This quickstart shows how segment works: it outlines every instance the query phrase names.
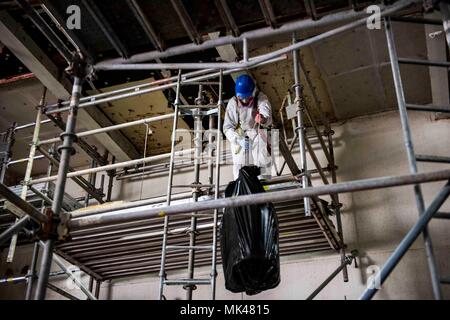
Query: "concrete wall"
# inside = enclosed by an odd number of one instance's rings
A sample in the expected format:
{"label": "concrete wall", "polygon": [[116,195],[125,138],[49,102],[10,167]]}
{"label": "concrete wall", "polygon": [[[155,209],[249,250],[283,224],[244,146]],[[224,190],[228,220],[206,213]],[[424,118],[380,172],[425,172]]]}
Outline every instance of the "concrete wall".
{"label": "concrete wall", "polygon": [[[344,234],[348,249],[358,249],[361,256],[358,260],[359,268],[349,267],[349,283],[344,283],[340,274],[318,295],[317,299],[357,299],[364,289],[369,275],[368,270],[382,265],[405,234],[417,219],[417,214],[412,186],[401,187],[346,194],[342,195]],[[409,173],[398,112],[389,112],[373,116],[358,118],[341,123],[334,124],[339,181],[343,181]],[[225,290],[221,266],[218,267],[217,299],[304,299],[339,265],[338,254],[322,253],[283,257],[281,267],[281,282],[278,287],[255,296],[247,296],[243,294],[233,294]],[[418,239],[377,295],[376,299],[428,299],[433,298],[422,240]],[[433,114],[411,113],[410,120],[417,154],[450,155],[450,120],[433,120]],[[101,299],[157,299],[158,278],[155,274],[143,277],[135,277],[102,284]],[[133,200],[142,198],[164,194],[167,177],[163,176],[115,184],[113,196],[117,199]],[[430,223],[430,232],[433,238],[436,256],[443,275],[450,276],[450,246],[449,221],[435,220]],[[22,268],[29,263],[30,248],[19,248],[15,264],[7,267],[4,262],[6,252],[1,253],[0,274],[4,274],[7,268],[11,268],[14,274],[19,274]],[[0,299],[21,299],[24,295],[24,285],[1,285],[0,290]],[[423,185],[425,203],[429,204],[444,182]],[[178,287],[169,287],[165,292],[168,299],[184,299],[184,290]],[[194,292],[195,299],[209,299],[209,287],[204,287]],[[420,164],[418,169],[423,172],[446,167],[441,164]],[[189,183],[192,173],[183,173],[176,176],[175,183]],[[228,166],[222,173],[222,183],[232,179]],[[209,268],[197,269],[197,277],[209,275]],[[49,291],[49,298],[58,300],[62,297]],[[442,211],[450,211],[450,200],[443,205]],[[450,289],[444,287],[444,297],[450,299]],[[54,282],[62,287],[68,286],[64,280]],[[83,297],[79,290],[69,290],[73,294]],[[318,185],[320,181],[314,180],[314,184]],[[83,281],[89,280],[84,276]]]}

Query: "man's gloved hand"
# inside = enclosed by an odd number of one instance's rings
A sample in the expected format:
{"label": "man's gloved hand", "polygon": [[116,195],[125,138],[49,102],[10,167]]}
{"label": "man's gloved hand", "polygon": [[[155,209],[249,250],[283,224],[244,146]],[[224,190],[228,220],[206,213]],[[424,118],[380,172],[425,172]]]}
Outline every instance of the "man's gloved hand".
{"label": "man's gloved hand", "polygon": [[245,149],[245,143],[246,145],[245,138],[240,138],[238,139],[237,140],[237,144],[239,144],[242,149]]}
{"label": "man's gloved hand", "polygon": [[234,154],[237,154],[241,152],[241,150],[245,150],[245,138],[236,138],[235,142],[236,146],[234,152]]}
{"label": "man's gloved hand", "polygon": [[266,118],[259,113],[257,113],[255,117],[255,122],[259,124],[264,124],[267,120]]}

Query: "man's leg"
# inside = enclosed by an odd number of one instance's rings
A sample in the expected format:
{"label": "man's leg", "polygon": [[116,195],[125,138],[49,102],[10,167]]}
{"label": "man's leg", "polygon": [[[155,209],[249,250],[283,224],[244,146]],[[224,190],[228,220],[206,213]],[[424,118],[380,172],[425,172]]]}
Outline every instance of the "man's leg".
{"label": "man's leg", "polygon": [[245,153],[243,149],[238,145],[231,143],[231,150],[233,162],[233,175],[235,180],[238,178],[240,169],[245,165]]}
{"label": "man's leg", "polygon": [[253,142],[252,155],[253,153],[254,164],[261,169],[261,173],[259,177],[261,179],[271,179],[271,157],[267,149],[267,144],[266,139],[262,138],[262,134],[266,134],[266,131],[262,130],[255,138]]}

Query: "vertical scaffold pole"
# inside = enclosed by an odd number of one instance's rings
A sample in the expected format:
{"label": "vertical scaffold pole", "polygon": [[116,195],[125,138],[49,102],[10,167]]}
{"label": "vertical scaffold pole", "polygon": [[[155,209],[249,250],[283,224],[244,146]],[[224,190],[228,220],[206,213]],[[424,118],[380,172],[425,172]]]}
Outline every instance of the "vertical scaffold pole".
{"label": "vertical scaffold pole", "polygon": [[[35,281],[37,277],[36,270],[37,261],[39,253],[40,246],[38,241],[37,240],[34,244],[34,246],[33,253],[30,268],[29,275],[30,276],[27,281],[26,301],[27,300],[31,300],[32,298],[33,289]],[[47,176],[51,176],[52,171],[53,167],[53,164],[50,160],[49,163],[47,170]],[[50,182],[46,183],[45,191],[45,195],[48,197],[50,193],[49,191],[50,189]],[[46,207],[46,203],[43,199],[42,203],[42,207],[41,212],[45,213],[44,212]]]}
{"label": "vertical scaffold pole", "polygon": [[27,300],[31,300],[32,293],[34,284],[34,281],[36,277],[36,266],[39,253],[39,247],[40,249],[39,243],[37,240],[34,244],[33,252],[32,254],[32,258],[29,271],[29,276],[27,282],[26,296],[25,299]]}
{"label": "vertical scaffold pole", "polygon": [[[214,164],[213,153],[215,149],[212,148],[212,145],[215,144],[213,132],[215,130],[214,125],[215,127],[215,122],[214,115],[210,115],[209,118],[208,133],[209,131],[208,138],[208,184],[213,185],[214,181]],[[209,193],[212,194],[212,189],[209,189]]]}
{"label": "vertical scaffold pole", "polygon": [[[29,156],[22,187],[21,194],[22,199],[26,200],[28,189],[28,183],[31,177],[33,166],[37,145],[39,142],[39,137],[41,124],[42,112],[42,107],[44,106],[47,89],[44,86],[44,90],[38,107],[37,108],[37,112],[34,130],[33,134],[32,143],[30,147]],[[14,234],[11,240],[7,258],[7,262],[10,263],[13,261],[17,242],[18,235]]]}
{"label": "vertical scaffold pole", "polygon": [[[96,180],[96,173],[91,173],[88,178],[88,182],[95,188]],[[90,196],[89,192],[88,191],[85,195],[84,206],[87,207],[89,206]],[[97,165],[96,161],[93,159],[92,158],[91,164],[91,168],[95,168]]]}
{"label": "vertical scaffold pole", "polygon": [[[171,143],[171,150],[167,191],[166,204],[170,206],[171,200],[172,189],[173,179],[173,175],[175,155],[176,133],[178,121],[180,100],[181,80],[181,71],[179,69],[178,74],[176,92],[176,96],[174,104],[174,115],[172,132]],[[164,283],[166,276],[165,270],[166,248],[168,234],[168,229],[169,217],[165,215],[164,220],[163,238],[161,259],[160,272],[159,274],[160,278],[160,283],[158,299],[161,300],[163,299],[163,293]]]}
{"label": "vertical scaffold pole", "polygon": [[[59,216],[61,210],[69,166],[70,157],[75,153],[75,149],[73,147],[73,143],[76,137],[75,132],[79,102],[82,89],[82,77],[84,77],[84,63],[80,60],[78,61],[75,56],[74,67],[74,71],[75,73],[70,104],[70,109],[67,120],[65,132],[61,134],[62,144],[59,148],[60,153],[61,153],[59,166],[52,207],[51,209],[55,218]],[[53,250],[55,239],[51,236],[45,243],[39,272],[39,276],[35,296],[35,300],[41,300],[45,299],[46,289],[52,262]]]}
{"label": "vertical scaffold pole", "polygon": [[[339,235],[342,242],[340,252],[341,258],[341,262],[343,265],[342,273],[344,282],[349,282],[347,264],[344,264],[346,257],[345,243],[343,234],[343,230],[341,213],[341,209],[342,205],[339,201],[339,194],[332,195],[332,206],[334,210],[336,217],[336,221],[337,231]],[[332,183],[334,184],[337,183],[336,166],[335,161],[333,139],[333,135],[334,133],[328,123],[326,126],[329,151],[331,161],[329,163],[331,174]]]}
{"label": "vertical scaffold pole", "polygon": [[[219,87],[219,93],[217,107],[217,133],[215,139],[216,149],[215,147],[216,157],[216,167],[214,183],[215,185],[215,199],[219,199],[220,177],[220,163],[222,142],[221,129],[222,121],[221,117],[221,113],[223,102],[222,98],[223,86],[223,70],[220,70]],[[211,286],[212,290],[211,295],[211,299],[214,300],[216,293],[216,282],[217,272],[216,267],[217,257],[217,231],[218,213],[218,209],[214,209],[213,220],[213,234],[212,253],[211,278]]]}
{"label": "vertical scaffold pole", "polygon": [[[385,20],[385,30],[394,83],[397,100],[403,133],[404,141],[407,153],[410,172],[414,174],[418,172],[412,138],[411,130],[409,124],[403,86],[401,78],[399,64],[391,22],[388,16]],[[440,281],[438,272],[433,251],[432,242],[431,238],[428,233],[428,229],[426,226],[422,232],[424,240],[426,254],[430,273],[434,296],[436,300],[440,300],[442,296],[440,285]],[[422,215],[425,210],[424,201],[420,185],[414,185],[414,191],[419,215]]]}
{"label": "vertical scaffold pole", "polygon": [[95,290],[94,295],[97,300],[99,299],[101,286],[101,281],[97,279],[96,282]]}
{"label": "vertical scaffold pole", "polygon": [[8,129],[4,138],[4,142],[6,145],[4,152],[4,156],[0,165],[1,165],[0,170],[0,182],[3,183],[5,178],[7,167],[10,160],[11,154],[11,149],[14,142],[14,139],[16,127],[17,124],[14,122],[12,126]]}
{"label": "vertical scaffold pole", "polygon": [[[306,146],[305,143],[305,132],[303,114],[301,103],[302,94],[301,89],[300,78],[299,57],[299,53],[297,49],[292,52],[293,57],[293,61],[294,71],[295,102],[297,106],[297,122],[296,127],[297,135],[299,139],[300,155],[300,168],[302,171],[302,188],[307,188],[309,185],[309,180],[307,174]],[[310,216],[311,212],[310,199],[306,197],[304,199],[305,216]],[[292,42],[296,44],[296,36],[293,32],[292,38]]]}
{"label": "vertical scaffold pole", "polygon": [[[110,202],[112,197],[112,192],[114,180],[115,172],[115,170],[110,170],[112,171],[107,171],[108,179],[108,184],[106,196],[106,201],[104,202]],[[114,164],[115,162],[115,158],[113,155],[111,162],[111,164]]]}
{"label": "vertical scaffold pole", "polygon": [[[200,166],[202,147],[202,116],[199,109],[195,108],[193,116],[194,116],[194,180],[193,184],[197,186],[192,188],[192,196],[193,202],[197,202],[200,194],[200,190],[198,186],[200,181]],[[196,243],[197,222],[196,213],[198,212],[193,212],[193,216],[191,218],[191,222],[189,232],[189,245],[192,249],[189,249],[188,266],[188,270],[187,279],[190,280],[194,278],[195,258],[195,251],[194,247]],[[196,287],[194,283],[185,285],[186,293],[186,300],[192,300],[192,294]],[[199,84],[198,96],[196,100],[196,104],[203,104],[203,86]]]}

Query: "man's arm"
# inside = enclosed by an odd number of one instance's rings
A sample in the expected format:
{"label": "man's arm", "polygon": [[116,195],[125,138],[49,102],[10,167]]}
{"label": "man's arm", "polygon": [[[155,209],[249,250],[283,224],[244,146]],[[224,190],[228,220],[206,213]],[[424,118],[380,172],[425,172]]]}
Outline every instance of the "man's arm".
{"label": "man's arm", "polygon": [[260,93],[258,97],[258,111],[264,118],[260,124],[264,127],[268,127],[273,124],[272,123],[272,108],[270,103],[266,95],[262,93]]}
{"label": "man's arm", "polygon": [[239,136],[236,131],[236,128],[238,124],[238,120],[236,116],[237,114],[236,115],[237,110],[236,109],[237,105],[236,104],[235,99],[230,99],[228,103],[226,108],[223,126],[223,131],[225,135],[229,142],[236,143],[239,137]]}

